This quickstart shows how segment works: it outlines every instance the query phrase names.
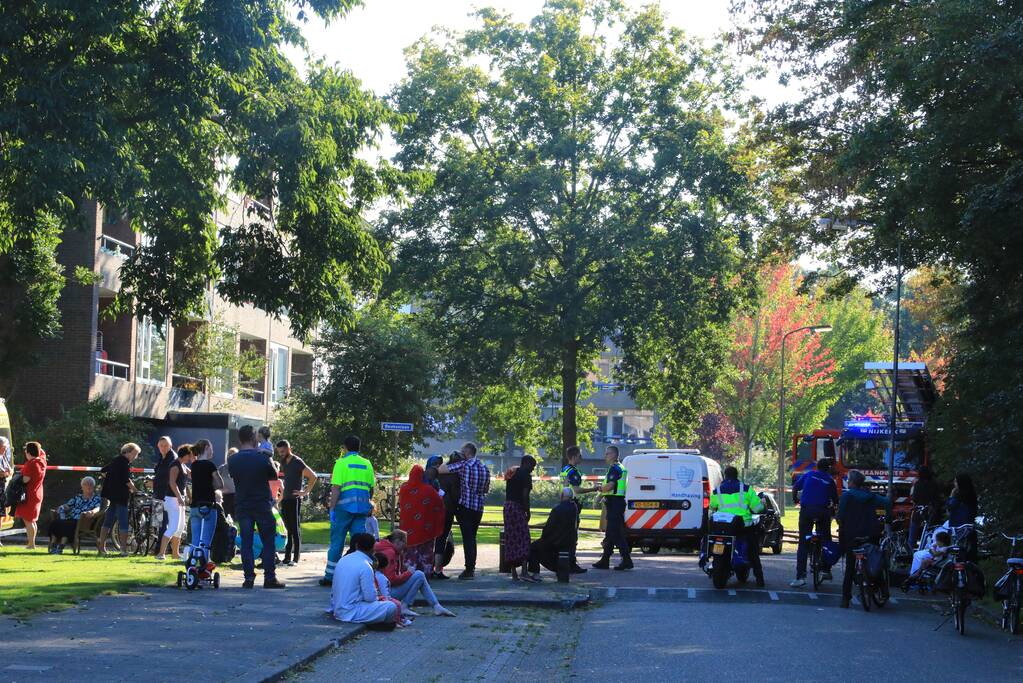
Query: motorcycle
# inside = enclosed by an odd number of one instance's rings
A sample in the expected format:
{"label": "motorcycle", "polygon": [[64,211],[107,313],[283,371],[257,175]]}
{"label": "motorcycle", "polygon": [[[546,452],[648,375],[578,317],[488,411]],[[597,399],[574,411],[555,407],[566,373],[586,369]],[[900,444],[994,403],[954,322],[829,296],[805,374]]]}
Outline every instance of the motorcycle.
{"label": "motorcycle", "polygon": [[733,573],[741,584],[748,581],[751,569],[747,556],[747,543],[743,519],[736,515],[721,512],[713,514],[709,524],[709,532],[705,540],[706,563],[703,570],[711,577],[715,589],[724,589]]}

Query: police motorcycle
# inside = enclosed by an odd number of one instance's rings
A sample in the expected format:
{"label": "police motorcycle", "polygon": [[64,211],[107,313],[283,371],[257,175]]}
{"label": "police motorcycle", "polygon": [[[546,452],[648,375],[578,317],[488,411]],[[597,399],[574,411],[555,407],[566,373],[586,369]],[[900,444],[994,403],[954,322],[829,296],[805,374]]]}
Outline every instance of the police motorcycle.
{"label": "police motorcycle", "polygon": [[[724,589],[733,573],[741,584],[748,581],[751,569],[747,556],[747,543],[744,520],[741,516],[725,512],[715,512],[710,517],[701,560],[704,571],[711,577],[715,589]],[[755,524],[759,521],[754,517]]]}

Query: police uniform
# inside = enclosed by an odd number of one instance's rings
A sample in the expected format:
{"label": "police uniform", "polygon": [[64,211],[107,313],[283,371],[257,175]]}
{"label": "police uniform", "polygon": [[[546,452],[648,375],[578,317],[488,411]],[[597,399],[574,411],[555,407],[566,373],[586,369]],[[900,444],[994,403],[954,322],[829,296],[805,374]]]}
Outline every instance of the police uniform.
{"label": "police uniform", "polygon": [[375,475],[371,462],[356,452],[347,452],[336,460],[332,473],[330,485],[339,487],[338,501],[331,512],[330,541],[324,578],[324,582],[332,581],[335,568],[343,553],[347,536],[365,532],[365,521],[370,509],[370,496],[375,483]]}
{"label": "police uniform", "polygon": [[[576,466],[570,464],[566,464],[561,471],[559,475],[560,483],[562,488],[574,488],[582,485],[583,481],[582,475]],[[587,571],[578,565],[576,557],[576,546],[572,546],[570,561],[573,569],[577,573],[581,573]],[[572,498],[577,510],[576,521],[576,529],[578,533],[583,505],[578,496]]]}
{"label": "police uniform", "polygon": [[744,526],[743,536],[746,543],[748,560],[758,585],[763,587],[764,579],[760,555],[759,535],[753,525],[752,514],[764,511],[764,506],[755,490],[750,486],[736,479],[724,479],[711,496],[709,507],[711,513],[719,511],[732,514],[742,518]]}
{"label": "police uniform", "polygon": [[632,567],[630,547],[626,538],[625,515],[625,496],[627,477],[627,471],[620,462],[616,462],[609,468],[604,480],[605,485],[613,484],[614,488],[609,492],[604,492],[604,503],[606,510],[607,526],[604,539],[602,543],[603,551],[602,557],[594,566],[598,568],[607,568],[615,547],[619,549],[622,561],[618,568],[625,569]]}

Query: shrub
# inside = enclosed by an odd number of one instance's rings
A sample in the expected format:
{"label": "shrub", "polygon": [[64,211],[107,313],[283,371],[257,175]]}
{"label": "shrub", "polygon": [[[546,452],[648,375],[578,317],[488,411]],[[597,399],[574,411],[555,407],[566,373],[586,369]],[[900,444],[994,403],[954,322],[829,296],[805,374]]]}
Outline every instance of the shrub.
{"label": "shrub", "polygon": [[136,442],[142,449],[142,461],[151,460],[152,449],[147,440],[150,429],[130,416],[113,410],[104,399],[95,399],[64,411],[60,417],[47,421],[39,428],[25,422],[20,426],[21,431],[16,437],[21,441],[39,441],[46,452],[49,464],[96,466],[104,465],[117,454],[125,442]]}

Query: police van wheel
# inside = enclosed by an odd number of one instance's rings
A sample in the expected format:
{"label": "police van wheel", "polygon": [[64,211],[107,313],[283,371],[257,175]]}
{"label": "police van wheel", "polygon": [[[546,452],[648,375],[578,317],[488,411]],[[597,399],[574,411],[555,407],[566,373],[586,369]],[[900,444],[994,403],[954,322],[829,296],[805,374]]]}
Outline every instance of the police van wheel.
{"label": "police van wheel", "polygon": [[644,554],[651,555],[659,553],[661,546],[654,544],[652,545],[647,545],[641,546],[641,552]]}

